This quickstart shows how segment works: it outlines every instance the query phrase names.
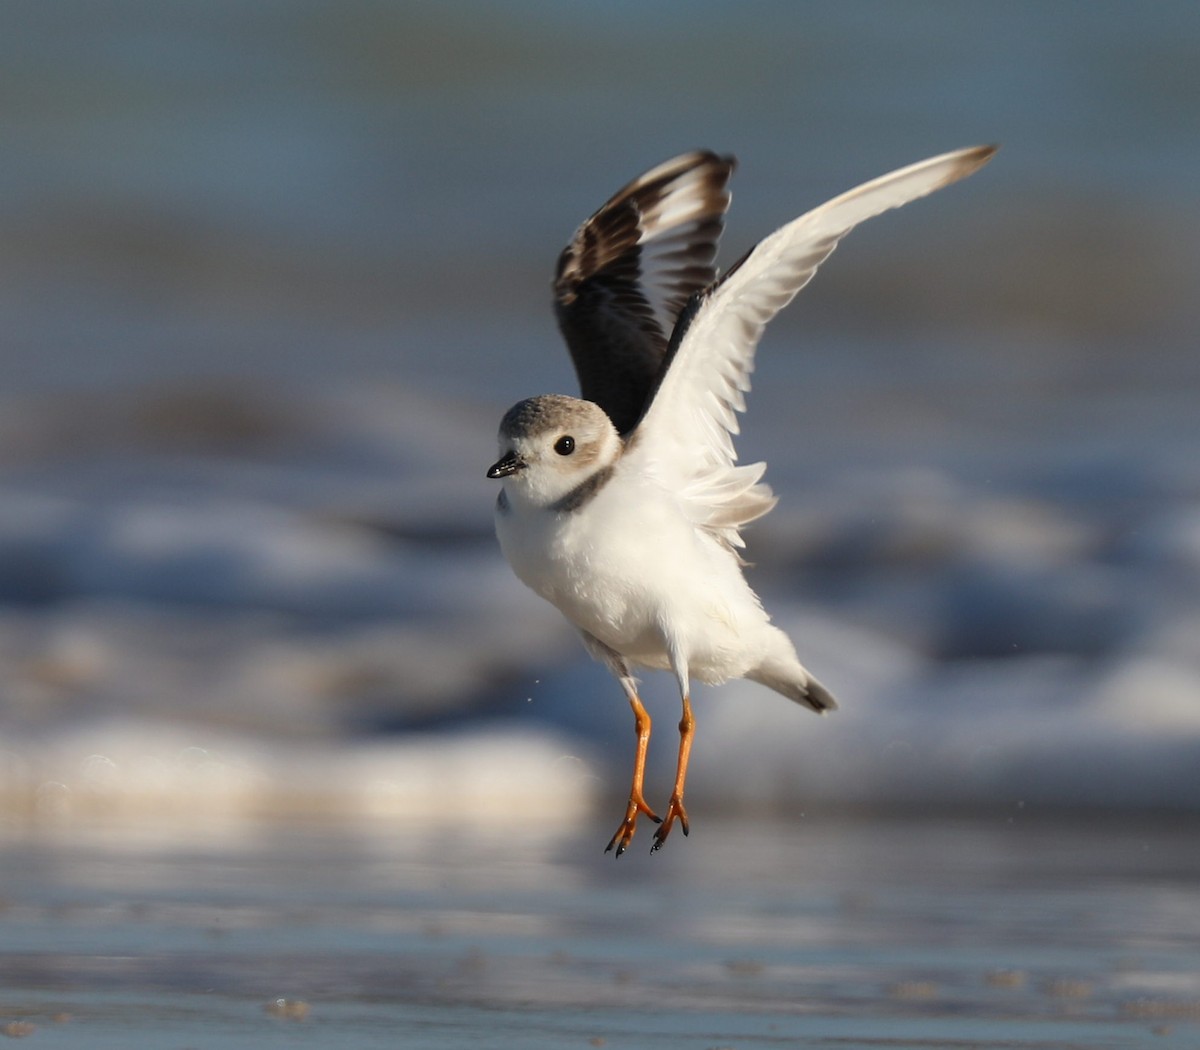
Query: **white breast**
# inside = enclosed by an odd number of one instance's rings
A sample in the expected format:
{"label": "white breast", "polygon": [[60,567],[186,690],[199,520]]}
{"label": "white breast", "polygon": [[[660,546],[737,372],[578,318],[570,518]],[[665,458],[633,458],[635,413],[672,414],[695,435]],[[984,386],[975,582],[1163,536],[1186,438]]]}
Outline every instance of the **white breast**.
{"label": "white breast", "polygon": [[625,478],[607,485],[580,513],[556,514],[511,499],[509,510],[497,509],[496,526],[501,546],[518,578],[561,611],[569,621],[635,662],[651,668],[668,668],[664,624],[673,630],[697,677],[716,681],[740,672],[738,653],[767,620],[731,554],[685,519],[675,501],[636,479]]}

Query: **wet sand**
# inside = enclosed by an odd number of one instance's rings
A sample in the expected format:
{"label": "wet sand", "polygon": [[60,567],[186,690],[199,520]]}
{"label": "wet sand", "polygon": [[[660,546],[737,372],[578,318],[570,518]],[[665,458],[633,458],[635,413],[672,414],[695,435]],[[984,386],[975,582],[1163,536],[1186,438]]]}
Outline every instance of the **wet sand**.
{"label": "wet sand", "polygon": [[1156,817],[1035,816],[1017,808],[1005,815],[915,820],[858,817],[739,822],[695,814],[693,832],[652,858],[639,846],[618,862],[601,854],[606,824],[598,817],[563,837],[521,830],[406,826],[198,829],[170,841],[108,829],[9,832],[0,862],[4,889],[0,925],[0,1026],[43,1047],[294,1045],[588,1047],[1182,1047],[1200,1042],[1200,843],[1193,820]]}

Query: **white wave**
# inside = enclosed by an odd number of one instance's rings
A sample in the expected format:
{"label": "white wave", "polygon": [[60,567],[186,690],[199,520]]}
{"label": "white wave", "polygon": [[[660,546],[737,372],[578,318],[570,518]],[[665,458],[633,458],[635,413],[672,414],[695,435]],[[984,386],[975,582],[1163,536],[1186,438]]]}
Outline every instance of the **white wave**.
{"label": "white wave", "polygon": [[514,826],[545,820],[541,811],[531,815],[530,799],[548,800],[558,820],[569,821],[589,808],[596,781],[589,768],[562,737],[545,731],[476,728],[457,734],[421,734],[368,742],[277,743],[271,739],[143,722],[115,720],[42,739],[6,740],[0,751],[0,825],[80,829],[100,821],[105,829],[185,840],[198,830],[251,834],[260,822],[348,821],[444,824],[448,830],[490,824]]}
{"label": "white wave", "polygon": [[[449,757],[441,766],[468,785],[462,796],[443,789],[443,808],[482,811],[475,796],[510,763],[537,765],[546,736],[603,768],[595,790],[613,797],[624,791],[632,747],[627,705],[603,669],[591,663],[557,614],[514,581],[490,539],[491,488],[483,478],[494,424],[466,407],[395,390],[342,388],[293,398],[277,440],[256,440],[236,454],[209,442],[159,455],[154,434],[133,440],[109,412],[56,439],[48,414],[37,415],[40,452],[0,482],[0,737],[8,751],[8,809],[39,812],[39,785],[70,784],[68,812],[82,799],[193,798],[219,809],[306,808],[306,762],[339,806],[364,813],[428,795],[437,770],[419,757],[435,745],[468,755],[487,778]],[[820,721],[746,682],[700,692],[691,789],[698,804],[739,808],[828,804],[1004,805],[1017,800],[1104,805],[1197,806],[1200,747],[1200,595],[1196,585],[1195,471],[1103,470],[1066,461],[1051,486],[1040,471],[1010,464],[1002,481],[945,465],[831,472],[819,479],[782,476],[783,506],[749,536],[756,584],[807,662],[843,702],[842,710]],[[677,700],[665,675],[646,675],[645,692],[656,720],[650,778],[661,787],[672,774]],[[83,743],[106,726],[128,726],[129,740],[163,734],[140,766],[129,747]],[[111,758],[125,787],[106,796],[95,788],[102,761],[81,781],[78,764],[92,754]],[[178,759],[194,742],[223,761],[191,768]],[[401,785],[371,796],[366,781]],[[497,788],[497,806],[521,793]],[[411,783],[384,768],[412,770]]]}

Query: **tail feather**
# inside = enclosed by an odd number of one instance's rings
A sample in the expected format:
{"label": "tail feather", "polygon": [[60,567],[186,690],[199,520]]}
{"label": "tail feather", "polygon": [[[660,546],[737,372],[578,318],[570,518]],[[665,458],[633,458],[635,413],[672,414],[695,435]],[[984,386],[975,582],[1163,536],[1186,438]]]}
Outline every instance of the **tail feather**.
{"label": "tail feather", "polygon": [[745,676],[749,679],[759,683],[820,714],[838,709],[837,702],[831,693],[799,663],[768,660]]}

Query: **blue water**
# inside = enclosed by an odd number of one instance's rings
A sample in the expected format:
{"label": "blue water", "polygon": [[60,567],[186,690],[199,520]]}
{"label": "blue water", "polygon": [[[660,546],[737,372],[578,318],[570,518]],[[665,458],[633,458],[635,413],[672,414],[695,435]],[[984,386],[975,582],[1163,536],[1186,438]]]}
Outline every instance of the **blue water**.
{"label": "blue water", "polygon": [[[1196,320],[1185,269],[1196,253],[1197,73],[1192,59],[1200,25],[1194,5],[1178,0],[1133,19],[1124,5],[946,4],[699,5],[690,12],[535,3],[421,6],[383,3],[210,4],[184,14],[152,3],[9,5],[1,50],[6,74],[4,202],[9,390],[211,379],[391,380],[504,401],[569,377],[544,306],[550,265],[572,227],[626,177],[681,149],[707,145],[740,155],[729,259],[802,208],[890,167],[961,144],[999,140],[1006,150],[984,179],[858,236],[873,239],[838,261],[782,324],[788,332],[853,331],[865,325],[878,339],[898,313],[908,322],[901,340],[925,345],[947,329],[957,358],[966,324],[972,360],[1032,339],[1056,360],[1094,339],[1144,361]],[[899,266],[918,304],[871,296],[861,272]],[[829,368],[828,356],[809,351],[805,368]]]}

